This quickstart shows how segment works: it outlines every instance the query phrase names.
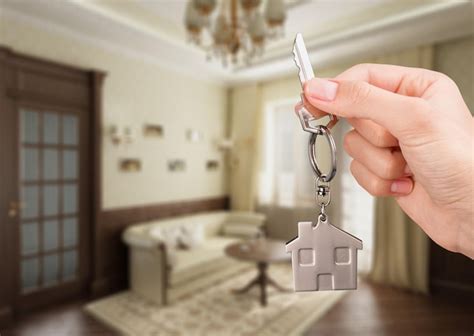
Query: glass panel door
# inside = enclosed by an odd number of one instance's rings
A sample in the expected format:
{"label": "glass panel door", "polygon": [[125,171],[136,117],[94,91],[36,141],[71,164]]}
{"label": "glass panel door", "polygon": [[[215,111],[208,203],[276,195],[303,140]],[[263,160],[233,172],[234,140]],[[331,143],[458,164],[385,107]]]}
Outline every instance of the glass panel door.
{"label": "glass panel door", "polygon": [[19,228],[20,242],[19,246],[20,262],[20,285],[22,293],[30,293],[76,280],[78,275],[80,235],[78,226],[80,222],[79,205],[79,165],[80,159],[79,142],[79,119],[76,115],[24,108],[20,110],[20,196],[20,213]]}

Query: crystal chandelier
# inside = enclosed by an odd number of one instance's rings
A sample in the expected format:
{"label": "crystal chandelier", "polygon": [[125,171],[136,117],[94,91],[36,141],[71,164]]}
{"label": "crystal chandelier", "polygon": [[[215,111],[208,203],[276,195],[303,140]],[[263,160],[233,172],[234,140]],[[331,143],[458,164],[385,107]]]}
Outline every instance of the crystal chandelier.
{"label": "crystal chandelier", "polygon": [[[242,63],[249,64],[251,60],[263,54],[265,43],[269,40],[283,37],[283,27],[286,16],[284,0],[266,0],[264,5],[261,0],[221,0],[218,5],[217,0],[188,0],[184,19],[189,41],[199,46],[206,51],[206,59],[210,60],[214,58],[221,60],[225,67],[229,62],[233,64]],[[205,39],[211,41],[206,44]],[[215,12],[216,7],[220,7]]]}

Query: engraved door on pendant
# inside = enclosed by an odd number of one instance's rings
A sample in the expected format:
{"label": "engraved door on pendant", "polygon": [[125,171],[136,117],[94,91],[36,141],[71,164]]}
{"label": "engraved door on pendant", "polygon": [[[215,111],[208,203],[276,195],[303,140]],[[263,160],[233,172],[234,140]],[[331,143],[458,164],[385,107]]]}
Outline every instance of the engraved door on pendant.
{"label": "engraved door on pendant", "polygon": [[19,279],[20,293],[25,294],[75,281],[78,276],[79,254],[79,162],[79,117],[74,114],[59,113],[52,111],[23,108],[19,112],[20,132],[19,165],[20,201],[18,205],[19,213],[19,246],[20,252]]}

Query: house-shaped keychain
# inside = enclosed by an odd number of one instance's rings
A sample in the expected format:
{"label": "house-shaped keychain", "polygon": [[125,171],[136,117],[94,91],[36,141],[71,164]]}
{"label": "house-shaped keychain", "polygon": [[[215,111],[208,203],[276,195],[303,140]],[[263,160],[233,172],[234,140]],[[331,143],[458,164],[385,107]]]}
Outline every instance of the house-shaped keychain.
{"label": "house-shaped keychain", "polygon": [[286,244],[286,252],[292,252],[292,257],[294,284],[295,291],[311,291],[330,290],[353,289],[357,289],[357,250],[362,248],[362,241],[348,233],[332,225],[327,219],[324,221],[319,218],[317,226],[313,226],[313,222],[298,222],[298,236]]}

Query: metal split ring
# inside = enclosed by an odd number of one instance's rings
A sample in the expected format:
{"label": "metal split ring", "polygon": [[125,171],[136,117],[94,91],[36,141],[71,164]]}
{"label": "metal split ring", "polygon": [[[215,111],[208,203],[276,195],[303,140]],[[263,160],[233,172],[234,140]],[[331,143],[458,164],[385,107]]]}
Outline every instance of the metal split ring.
{"label": "metal split ring", "polygon": [[[333,179],[336,174],[336,147],[335,142],[328,127],[320,125],[317,132],[311,133],[308,145],[308,150],[309,158],[312,168],[318,179],[324,182],[329,182]],[[327,174],[322,172],[318,165],[318,162],[316,158],[316,140],[318,135],[323,135],[326,139],[330,145],[331,155],[331,168]]]}

